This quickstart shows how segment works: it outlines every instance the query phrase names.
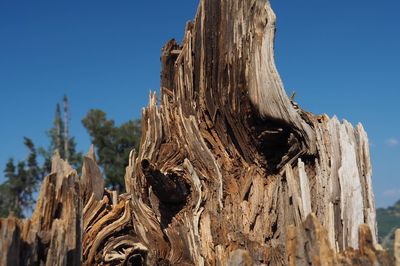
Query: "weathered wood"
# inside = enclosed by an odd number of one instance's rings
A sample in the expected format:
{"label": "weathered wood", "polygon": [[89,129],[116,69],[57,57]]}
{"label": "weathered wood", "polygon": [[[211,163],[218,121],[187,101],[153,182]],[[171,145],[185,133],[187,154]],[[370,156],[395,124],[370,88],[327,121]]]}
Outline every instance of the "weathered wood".
{"label": "weathered wood", "polygon": [[36,207],[31,219],[23,221],[18,221],[12,217],[0,220],[0,230],[2,233],[0,240],[2,255],[0,259],[2,265],[79,265],[81,261],[81,216],[82,210],[81,206],[79,178],[75,170],[74,170],[56,154],[52,162],[52,173],[44,179]]}
{"label": "weathered wood", "polygon": [[[185,38],[180,48],[174,40],[166,44],[162,53],[161,107],[158,107],[155,94],[151,94],[149,107],[143,111],[143,136],[141,150],[130,167],[134,181],[129,180],[132,197],[139,205],[134,207],[134,213],[144,212],[137,224],[148,230],[141,230],[138,236],[145,245],[154,248],[149,239],[156,239],[160,258],[167,259],[173,264],[208,264],[227,263],[231,252],[237,249],[248,250],[256,264],[288,263],[286,242],[288,226],[299,226],[313,212],[327,231],[326,238],[331,248],[336,252],[359,247],[359,227],[366,222],[372,230],[372,242],[376,244],[375,206],[372,191],[368,139],[361,125],[354,128],[346,121],[341,123],[334,117],[316,116],[294,107],[285,93],[273,60],[273,46],[275,18],[268,1],[235,2],[227,1],[201,1],[195,21],[187,25]],[[184,206],[168,205],[148,180],[140,165],[144,159],[165,173],[177,172],[191,186],[191,193]],[[180,50],[179,54],[171,52]]]}
{"label": "weathered wood", "polygon": [[88,154],[84,157],[84,161],[82,169],[82,173],[80,181],[81,187],[81,197],[83,202],[83,206],[85,206],[87,202],[92,195],[96,200],[100,200],[103,198],[104,190],[104,179],[99,168],[96,163],[95,153],[94,150],[94,146],[92,145]]}
{"label": "weathered wood", "polygon": [[85,265],[326,265],[394,265],[394,259],[377,245],[375,207],[371,178],[372,174],[367,134],[361,125],[354,127],[345,120],[341,123],[337,118],[305,112],[287,96],[275,66],[273,50],[275,29],[275,17],[268,0],[238,1],[223,0],[219,1],[201,0],[195,20],[187,24],[182,45],[171,39],[162,49],[161,95],[160,106],[155,93],[150,93],[149,106],[142,111],[142,136],[139,154],[131,152],[125,176],[126,193],[121,195],[106,190],[92,150],[85,158],[82,177],[78,179],[75,172],[64,162],[56,157],[53,165],[54,173],[45,179],[35,213],[31,221],[22,222],[11,218],[0,222],[1,243],[0,248],[6,255],[1,258],[3,262],[43,263],[64,265],[81,261]]}
{"label": "weathered wood", "polygon": [[288,231],[287,247],[288,253],[288,265],[375,265],[394,265],[394,259],[390,256],[388,251],[383,251],[376,248],[373,242],[373,237],[369,225],[365,224],[360,225],[358,233],[358,238],[357,243],[360,249],[356,250],[350,248],[341,252],[336,252],[331,246],[329,242],[327,230],[321,225],[317,217],[313,214],[310,214],[301,226],[289,226]]}

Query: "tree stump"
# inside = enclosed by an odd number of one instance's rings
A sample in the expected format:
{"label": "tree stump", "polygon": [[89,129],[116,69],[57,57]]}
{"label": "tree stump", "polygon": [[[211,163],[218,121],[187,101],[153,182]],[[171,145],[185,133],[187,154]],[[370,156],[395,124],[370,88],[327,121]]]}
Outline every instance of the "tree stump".
{"label": "tree stump", "polygon": [[[96,165],[94,155],[85,157],[83,174],[79,181],[75,174],[68,174],[56,167],[53,174],[45,180],[33,221],[38,217],[47,224],[45,228],[32,228],[10,218],[1,222],[1,248],[5,262],[17,262],[28,246],[38,259],[26,262],[65,265],[76,261],[78,253],[84,265],[350,265],[394,265],[394,259],[377,245],[375,207],[371,181],[372,174],[367,134],[361,125],[354,127],[346,121],[306,112],[287,96],[274,63],[275,16],[268,0],[237,1],[223,0],[219,1],[201,0],[195,20],[186,25],[185,37],[181,45],[172,39],[163,47],[161,60],[162,64],[160,106],[155,93],[151,93],[149,106],[143,110],[142,119],[143,132],[139,153],[131,152],[125,178],[127,193],[118,196],[115,192],[104,190],[100,172]],[[63,176],[63,181],[73,179],[65,198],[63,189],[49,181],[53,176]],[[29,233],[36,242],[27,238],[23,233]],[[56,157],[55,162],[64,163]],[[61,196],[51,198],[54,193]],[[47,211],[43,203],[51,209]]]}

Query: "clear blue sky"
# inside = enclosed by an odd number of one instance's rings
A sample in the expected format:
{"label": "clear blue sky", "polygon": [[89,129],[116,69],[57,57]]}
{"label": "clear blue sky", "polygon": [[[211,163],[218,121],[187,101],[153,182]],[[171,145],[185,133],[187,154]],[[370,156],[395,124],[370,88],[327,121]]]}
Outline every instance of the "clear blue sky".
{"label": "clear blue sky", "polygon": [[[160,55],[161,46],[170,38],[182,39],[185,23],[194,17],[199,0],[162,1],[92,0],[79,1],[21,0],[0,0],[0,119],[2,126],[0,132],[0,169],[4,169],[7,158],[21,159],[27,154],[22,143],[23,136],[30,136],[37,145],[47,146],[46,130],[51,126],[57,101],[61,101],[63,94],[69,95],[71,112],[71,134],[76,137],[79,149],[86,151],[89,146],[89,139],[80,122],[90,108],[100,108],[119,123],[140,116],[142,107],[146,105],[150,88],[155,90],[159,88]],[[288,92],[297,91],[297,101],[304,108],[315,113],[325,113],[348,119],[354,124],[361,121],[369,133],[374,171],[373,181],[378,206],[387,206],[400,198],[400,125],[399,121],[400,79],[400,1],[344,0],[330,1],[312,0],[304,1],[272,0],[273,7],[278,17],[277,25],[276,62]]]}

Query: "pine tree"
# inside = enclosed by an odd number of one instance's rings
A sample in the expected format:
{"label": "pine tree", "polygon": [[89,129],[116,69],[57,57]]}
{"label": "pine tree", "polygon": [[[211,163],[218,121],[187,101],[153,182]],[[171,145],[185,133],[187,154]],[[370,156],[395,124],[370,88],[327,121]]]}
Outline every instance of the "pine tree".
{"label": "pine tree", "polygon": [[[64,95],[64,121],[63,119],[60,104],[57,104],[54,118],[53,127],[47,133],[50,143],[47,149],[42,148],[36,149],[34,144],[31,139],[24,137],[24,144],[27,148],[29,153],[26,159],[15,164],[13,159],[9,160],[4,171],[5,177],[5,182],[0,185],[0,217],[8,216],[11,213],[18,217],[22,217],[31,211],[35,203],[34,194],[37,190],[40,183],[44,176],[51,172],[51,159],[56,149],[62,158],[68,161],[74,167],[79,170],[82,163],[82,153],[76,151],[76,144],[73,137],[69,137],[68,130],[68,99]],[[38,152],[43,158],[43,165],[39,166],[37,161],[38,157]]]}
{"label": "pine tree", "polygon": [[33,194],[37,191],[38,185],[42,179],[41,172],[37,162],[37,152],[31,139],[24,137],[24,144],[29,151],[29,153],[26,159],[18,162],[16,167],[12,158],[10,158],[6,165],[4,172],[6,181],[0,186],[0,213],[1,217],[7,216],[11,213],[18,217],[24,217],[24,213],[29,213],[32,209],[33,205],[35,202]]}
{"label": "pine tree", "polygon": [[35,201],[32,193],[37,192],[38,186],[44,177],[40,168],[37,161],[37,152],[33,143],[31,139],[25,137],[24,142],[25,146],[29,149],[29,154],[26,160],[26,171],[25,169],[26,179],[25,187],[24,202],[27,209],[32,208]]}
{"label": "pine tree", "polygon": [[69,125],[68,104],[68,99],[65,95],[63,99],[64,105],[64,121],[62,115],[60,104],[57,103],[56,108],[55,115],[53,123],[53,127],[46,132],[50,140],[50,143],[47,149],[41,148],[39,149],[39,153],[43,156],[44,160],[44,165],[42,169],[43,175],[48,175],[51,171],[51,159],[56,149],[59,153],[61,158],[68,161],[73,167],[79,171],[82,164],[82,160],[83,156],[81,152],[76,152],[76,143],[74,138],[69,136],[68,129]]}
{"label": "pine tree", "polygon": [[64,157],[67,161],[70,159],[69,146],[69,116],[68,103],[68,99],[66,95],[65,94],[63,99],[64,107],[64,121],[63,128],[64,146]]}
{"label": "pine tree", "polygon": [[7,217],[12,209],[9,202],[13,202],[12,196],[13,196],[10,189],[9,180],[13,180],[15,178],[15,174],[16,168],[14,164],[14,159],[10,158],[7,163],[4,171],[4,175],[6,180],[3,184],[0,185],[0,217]]}
{"label": "pine tree", "polygon": [[129,154],[132,149],[138,150],[141,132],[141,124],[140,120],[130,121],[116,127],[114,121],[107,119],[106,115],[102,110],[94,109],[89,111],[85,118],[81,121],[92,139],[91,140],[97,151],[98,159],[98,164],[103,168],[106,178],[107,185],[111,188],[118,191],[123,191],[124,187],[124,179],[125,169],[128,163]]}

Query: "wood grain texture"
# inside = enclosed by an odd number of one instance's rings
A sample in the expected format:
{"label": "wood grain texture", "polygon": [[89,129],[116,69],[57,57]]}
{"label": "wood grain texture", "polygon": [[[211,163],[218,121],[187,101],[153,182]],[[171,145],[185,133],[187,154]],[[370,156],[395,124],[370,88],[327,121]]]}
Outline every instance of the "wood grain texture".
{"label": "wood grain texture", "polygon": [[[372,174],[367,134],[361,125],[354,127],[346,121],[341,122],[335,117],[311,114],[303,110],[287,96],[274,63],[275,17],[268,0],[235,1],[225,0],[201,0],[195,20],[187,24],[182,45],[171,39],[162,50],[162,60],[160,104],[155,93],[151,92],[148,107],[142,110],[142,137],[139,152],[131,151],[125,176],[126,193],[119,195],[104,188],[104,183],[92,152],[85,158],[82,177],[78,179],[71,169],[58,158],[54,164],[55,173],[46,178],[35,214],[28,226],[12,218],[1,221],[2,251],[8,251],[6,259],[13,257],[14,251],[25,252],[14,239],[27,239],[24,234],[39,236],[46,235],[49,250],[45,249],[39,258],[44,262],[66,265],[72,249],[84,265],[394,265],[394,258],[377,246],[376,233],[375,205],[371,180]],[[54,215],[57,204],[65,205],[71,217]],[[46,227],[30,227],[30,223],[36,224],[40,216]],[[68,189],[62,186],[67,181],[71,183]],[[78,240],[82,249],[74,249]]]}
{"label": "wood grain texture", "polygon": [[77,265],[81,264],[81,215],[82,211],[81,206],[79,186],[79,178],[75,170],[74,170],[56,154],[53,159],[52,164],[52,173],[44,179],[36,207],[31,219],[22,221],[19,221],[12,217],[0,220],[0,230],[2,234],[0,239],[2,254],[0,258],[1,265]]}

